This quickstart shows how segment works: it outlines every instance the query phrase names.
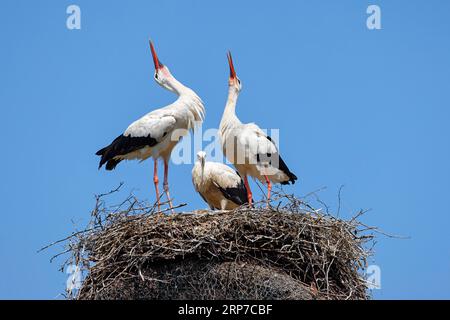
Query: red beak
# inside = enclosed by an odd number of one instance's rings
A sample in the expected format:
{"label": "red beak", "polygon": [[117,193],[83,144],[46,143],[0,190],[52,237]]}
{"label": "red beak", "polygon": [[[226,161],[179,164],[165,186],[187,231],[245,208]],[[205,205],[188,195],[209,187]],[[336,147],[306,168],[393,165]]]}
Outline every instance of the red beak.
{"label": "red beak", "polygon": [[229,64],[230,72],[230,78],[232,79],[236,78],[236,73],[234,67],[232,58],[230,50],[227,55],[228,60]]}
{"label": "red beak", "polygon": [[152,55],[155,68],[155,70],[158,70],[164,66],[159,60],[157,55],[153,44],[152,41],[149,41],[150,45],[150,47]]}

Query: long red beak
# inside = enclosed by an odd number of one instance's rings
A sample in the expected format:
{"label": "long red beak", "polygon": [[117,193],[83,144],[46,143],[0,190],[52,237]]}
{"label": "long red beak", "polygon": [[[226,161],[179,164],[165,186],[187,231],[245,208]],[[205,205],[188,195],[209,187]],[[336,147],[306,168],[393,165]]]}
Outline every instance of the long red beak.
{"label": "long red beak", "polygon": [[153,44],[152,41],[149,41],[150,45],[150,47],[152,55],[155,68],[155,70],[158,70],[164,66],[159,60],[157,55]]}
{"label": "long red beak", "polygon": [[232,58],[230,50],[227,55],[228,60],[229,64],[230,72],[230,78],[232,79],[236,78],[236,73],[234,67]]}

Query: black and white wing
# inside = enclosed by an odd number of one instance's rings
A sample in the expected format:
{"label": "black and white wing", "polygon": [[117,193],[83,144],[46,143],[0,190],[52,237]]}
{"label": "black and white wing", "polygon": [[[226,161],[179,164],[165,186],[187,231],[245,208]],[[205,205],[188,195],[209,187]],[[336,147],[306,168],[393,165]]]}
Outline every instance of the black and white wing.
{"label": "black and white wing", "polygon": [[272,181],[278,182],[282,184],[294,184],[297,178],[289,169],[281,157],[275,144],[270,137],[265,134],[255,123],[249,123],[251,124],[246,124],[239,128],[240,130],[237,141],[237,149],[245,153],[246,159],[252,163],[256,163],[258,169],[262,176],[263,175],[270,176]]}
{"label": "black and white wing", "polygon": [[229,167],[223,164],[219,163],[213,163],[213,167],[212,170],[214,170],[213,181],[216,186],[221,192],[225,198],[234,203],[238,205],[242,205],[248,203],[247,190],[242,179],[238,173]]}
{"label": "black and white wing", "polygon": [[110,145],[97,151],[96,155],[101,156],[99,167],[100,169],[106,162],[106,170],[113,170],[119,162],[124,159],[135,158],[139,158],[141,154],[139,151],[149,148],[155,147],[168,135],[174,130],[176,123],[176,118],[170,114],[162,114],[159,112],[151,113],[132,123],[124,133],[116,138]]}

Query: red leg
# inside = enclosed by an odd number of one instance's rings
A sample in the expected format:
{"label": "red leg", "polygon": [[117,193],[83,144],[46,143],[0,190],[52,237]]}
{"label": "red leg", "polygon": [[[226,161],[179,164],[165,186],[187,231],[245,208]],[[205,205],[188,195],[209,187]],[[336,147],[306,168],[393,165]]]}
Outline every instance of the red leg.
{"label": "red leg", "polygon": [[249,206],[252,206],[252,194],[248,181],[247,176],[244,176],[244,183],[247,190],[247,194],[248,202]]}
{"label": "red leg", "polygon": [[170,208],[172,211],[173,214],[173,206],[169,191],[168,176],[168,160],[164,160],[164,182],[163,187],[168,199]]}
{"label": "red leg", "polygon": [[271,192],[272,186],[270,181],[267,176],[264,176],[266,181],[268,190],[267,195],[267,204],[269,205],[270,200],[271,196]]}
{"label": "red leg", "polygon": [[154,173],[153,180],[155,187],[157,203],[158,207],[158,211],[160,211],[160,197],[158,185],[159,181],[158,176],[158,163],[156,158],[154,161]]}

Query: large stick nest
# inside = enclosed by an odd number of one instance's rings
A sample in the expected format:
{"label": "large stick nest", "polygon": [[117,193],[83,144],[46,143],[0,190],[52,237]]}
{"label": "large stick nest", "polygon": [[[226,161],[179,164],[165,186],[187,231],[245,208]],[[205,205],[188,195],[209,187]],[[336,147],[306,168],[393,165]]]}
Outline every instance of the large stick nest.
{"label": "large stick nest", "polygon": [[230,212],[201,211],[172,214],[157,212],[155,206],[148,206],[131,196],[119,206],[107,208],[100,195],[92,215],[92,222],[86,230],[75,233],[66,239],[70,256],[65,265],[80,265],[85,275],[81,288],[76,294],[68,297],[80,299],[368,299],[367,283],[362,275],[369,252],[366,243],[372,239],[372,234],[367,234],[367,227],[354,219],[345,221],[320,212],[296,197],[278,194],[278,207],[265,208],[261,207],[255,208],[242,207]]}

